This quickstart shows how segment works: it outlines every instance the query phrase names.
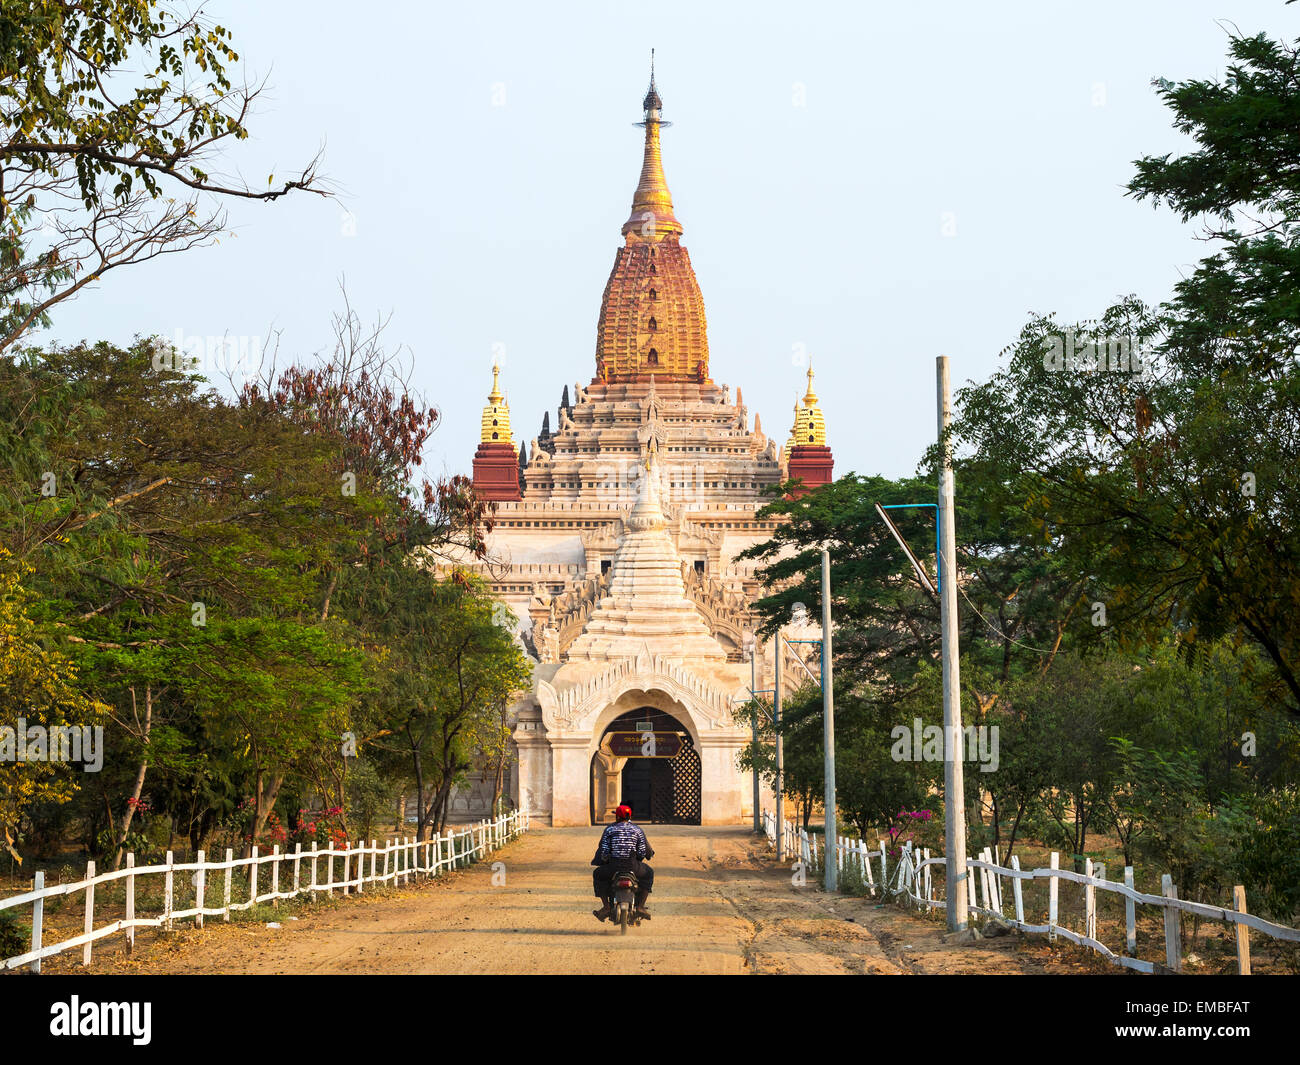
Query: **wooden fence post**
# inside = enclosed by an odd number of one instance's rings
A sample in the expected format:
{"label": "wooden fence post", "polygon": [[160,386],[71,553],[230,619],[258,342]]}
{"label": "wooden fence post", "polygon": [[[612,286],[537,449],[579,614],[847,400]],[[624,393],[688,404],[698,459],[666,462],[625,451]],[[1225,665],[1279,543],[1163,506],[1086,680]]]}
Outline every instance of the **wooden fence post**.
{"label": "wooden fence post", "polygon": [[318,842],[313,840],[310,854],[311,860],[311,876],[310,891],[313,899],[318,887],[318,867],[317,863],[318,853]]}
{"label": "wooden fence post", "polygon": [[334,888],[334,842],[332,839],[328,842],[326,850],[327,870],[326,893],[332,896]]}
{"label": "wooden fence post", "polygon": [[249,896],[250,910],[256,904],[257,896],[258,864],[258,860],[259,850],[257,845],[253,845],[251,849],[251,858],[249,868]]}
{"label": "wooden fence post", "polygon": [[[1023,892],[1022,880],[1019,876],[1013,878],[1012,883],[1015,911],[1015,920],[1020,924],[1024,924]],[[1021,871],[1018,854],[1011,857],[1011,869],[1017,873]]]}
{"label": "wooden fence post", "polygon": [[[1126,939],[1126,953],[1131,957],[1135,957],[1137,951],[1135,917],[1135,901],[1130,897],[1125,897]],[[1126,866],[1124,870],[1124,885],[1130,890],[1135,890],[1134,867]]]}
{"label": "wooden fence post", "polygon": [[[33,914],[31,934],[31,949],[34,953],[40,951],[42,947],[43,923],[43,896],[38,895],[33,904]],[[44,890],[44,871],[37,870],[34,875],[33,889],[36,893]],[[41,970],[41,960],[38,955],[31,964],[31,971],[39,974]]]}
{"label": "wooden fence post", "polygon": [[[1179,912],[1175,907],[1163,906],[1166,949],[1166,963],[1168,968],[1176,973],[1181,971],[1181,953]],[[1177,900],[1177,893],[1170,874],[1163,874],[1162,879],[1162,893],[1166,899]]]}
{"label": "wooden fence post", "polygon": [[125,918],[127,923],[126,934],[126,947],[128,955],[134,950],[135,934],[135,877],[133,871],[135,864],[135,856],[133,852],[129,852],[126,856],[126,864],[128,871],[126,879],[126,891]]}
{"label": "wooden fence post", "polygon": [[226,848],[225,855],[223,910],[223,922],[231,921],[230,912],[232,879],[233,873],[233,848]]}
{"label": "wooden fence post", "polygon": [[[1049,904],[1048,937],[1050,942],[1056,939],[1056,929],[1058,918],[1058,899],[1059,879],[1054,876],[1049,876]],[[1059,853],[1054,851],[1050,854],[1050,870],[1059,870]]]}
{"label": "wooden fence post", "polygon": [[[1238,975],[1251,975],[1249,933],[1249,927],[1242,923],[1235,923],[1235,934],[1238,970]],[[1236,885],[1233,889],[1233,909],[1242,914],[1248,913],[1244,886]]]}
{"label": "wooden fence post", "polygon": [[[1094,866],[1094,877],[1100,884],[1104,884],[1107,880],[1105,863],[1096,863]],[[1096,919],[1097,905],[1094,900],[1094,930],[1096,923]]]}
{"label": "wooden fence post", "polygon": [[302,845],[301,841],[295,842],[293,872],[293,894],[295,898],[300,893],[300,881]]}
{"label": "wooden fence post", "polygon": [[[1085,935],[1091,939],[1096,939],[1096,887],[1090,882],[1084,885],[1084,897]],[[1084,872],[1091,882],[1093,875],[1093,861],[1089,858],[1085,858]]]}
{"label": "wooden fence post", "polygon": [[271,886],[272,902],[274,906],[278,907],[280,902],[279,881],[280,863],[281,857],[279,844],[273,845],[272,878]]}
{"label": "wooden fence post", "polygon": [[350,894],[351,856],[351,849],[350,845],[345,845],[343,852],[343,871],[342,892],[345,897]]}
{"label": "wooden fence post", "polygon": [[377,873],[378,851],[377,840],[372,838],[371,843],[370,881],[372,885],[377,883]]}
{"label": "wooden fence post", "polygon": [[205,874],[205,850],[197,850],[196,855],[196,861],[199,867],[196,873],[196,907],[199,911],[196,916],[196,928],[202,928],[204,920],[205,890],[206,881]]}
{"label": "wooden fence post", "polygon": [[169,849],[166,853],[165,866],[166,864],[164,902],[164,922],[163,927],[169,931],[172,927],[171,915],[174,910],[174,874],[173,869],[174,863],[173,852]]}
{"label": "wooden fence post", "polygon": [[[88,935],[94,931],[94,892],[95,862],[92,860],[87,862],[85,900],[84,932]],[[83,946],[83,956],[82,963],[83,967],[87,967],[91,964],[92,948],[92,941],[87,941]]]}

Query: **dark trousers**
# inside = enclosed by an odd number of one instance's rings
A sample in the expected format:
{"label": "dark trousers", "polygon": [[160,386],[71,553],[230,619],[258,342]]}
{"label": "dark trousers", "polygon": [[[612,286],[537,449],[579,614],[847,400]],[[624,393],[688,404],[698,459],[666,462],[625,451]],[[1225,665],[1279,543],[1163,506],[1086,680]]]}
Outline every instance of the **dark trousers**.
{"label": "dark trousers", "polygon": [[629,869],[634,872],[638,882],[637,905],[643,904],[653,887],[654,870],[644,861],[634,859],[608,862],[593,869],[593,888],[595,896],[603,901],[610,894],[610,882],[615,872],[620,868]]}

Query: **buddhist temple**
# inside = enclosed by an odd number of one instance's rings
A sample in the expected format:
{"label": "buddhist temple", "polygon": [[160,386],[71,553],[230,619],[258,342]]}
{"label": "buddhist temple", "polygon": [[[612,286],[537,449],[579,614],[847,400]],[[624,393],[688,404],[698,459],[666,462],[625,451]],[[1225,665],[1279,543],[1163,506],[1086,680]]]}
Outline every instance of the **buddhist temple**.
{"label": "buddhist temple", "polygon": [[[750,730],[731,715],[749,696],[752,670],[746,650],[756,623],[748,607],[761,593],[753,563],[736,560],[745,547],[769,539],[775,524],[756,515],[767,501],[762,491],[798,476],[805,491],[831,480],[832,459],[811,373],[788,445],[781,453],[735,393],[712,377],[704,302],[665,177],[660,138],[667,124],[653,74],[644,101],[642,167],[597,315],[594,374],[587,385],[565,383],[559,407],[541,414],[539,434],[515,447],[509,411],[495,367],[473,466],[475,491],[496,505],[486,558],[467,562],[516,613],[520,640],[535,664],[532,687],[512,709],[517,760],[510,783],[511,797],[543,824],[586,825],[612,820],[614,806],[626,800],[642,822],[729,824],[752,819],[752,782],[736,763]],[[457,792],[452,815],[470,819],[485,815],[483,789],[473,783]],[[757,648],[756,688],[771,688],[773,646]],[[800,664],[790,660],[784,676],[790,688],[803,682]]]}

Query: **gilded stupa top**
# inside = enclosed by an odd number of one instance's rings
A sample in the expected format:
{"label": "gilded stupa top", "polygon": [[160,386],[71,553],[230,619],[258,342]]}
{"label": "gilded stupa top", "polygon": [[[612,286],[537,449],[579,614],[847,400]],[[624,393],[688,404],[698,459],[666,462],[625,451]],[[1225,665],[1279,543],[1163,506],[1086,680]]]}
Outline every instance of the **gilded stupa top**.
{"label": "gilded stupa top", "polygon": [[702,296],[686,250],[679,239],[684,229],[674,215],[671,197],[664,176],[659,141],[660,128],[670,125],[662,120],[662,100],[656,86],[652,64],[650,86],[642,102],[645,134],[643,164],[630,215],[621,230],[625,244],[618,252],[602,300],[596,348],[597,383],[647,382],[653,373],[664,383],[709,382],[707,328]]}
{"label": "gilded stupa top", "polygon": [[629,216],[621,231],[629,241],[637,240],[655,242],[679,237],[684,229],[673,214],[672,201],[663,170],[660,146],[660,129],[672,124],[661,119],[662,102],[655,85],[652,50],[651,84],[641,104],[645,115],[643,122],[637,124],[645,129],[643,165]]}
{"label": "gilded stupa top", "polygon": [[803,408],[796,407],[796,415],[793,437],[796,445],[826,447],[826,430],[824,414],[819,407],[819,400],[813,389],[814,373],[810,363],[807,374],[808,380],[807,392],[803,398]]}
{"label": "gilded stupa top", "polygon": [[481,442],[498,442],[513,443],[511,432],[509,406],[499,388],[499,365],[493,364],[493,387],[488,396],[488,404],[483,410],[481,425]]}

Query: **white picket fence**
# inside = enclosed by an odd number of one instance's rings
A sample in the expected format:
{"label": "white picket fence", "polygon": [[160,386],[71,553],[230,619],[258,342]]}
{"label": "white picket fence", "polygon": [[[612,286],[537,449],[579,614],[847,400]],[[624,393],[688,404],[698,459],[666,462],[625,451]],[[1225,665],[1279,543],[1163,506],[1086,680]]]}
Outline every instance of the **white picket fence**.
{"label": "white picket fence", "polygon": [[[967,858],[966,892],[969,913],[978,917],[993,918],[1027,933],[1047,933],[1049,940],[1063,938],[1097,952],[1113,964],[1144,973],[1183,971],[1179,912],[1233,925],[1239,974],[1251,974],[1249,929],[1287,942],[1300,942],[1300,929],[1272,923],[1247,912],[1244,886],[1234,886],[1233,908],[1178,899],[1170,874],[1162,877],[1162,895],[1150,895],[1135,890],[1133,866],[1125,866],[1123,883],[1105,879],[1105,865],[1086,860],[1083,874],[1059,868],[1060,854],[1052,851],[1049,868],[1021,871],[1018,855],[1012,857],[1010,867],[1000,865],[989,847],[975,859]],[[862,840],[840,836],[836,842],[837,869],[841,875],[854,868],[874,895],[902,896],[920,907],[945,908],[947,900],[935,890],[932,868],[945,869],[945,858],[906,843],[890,871],[886,840],[871,850]],[[1126,942],[1123,955],[1115,952],[1097,939],[1097,890],[1118,894],[1125,899]],[[1163,964],[1136,959],[1136,905],[1156,905],[1163,910],[1165,957]],[[825,859],[825,847],[801,827],[788,821],[784,824],[783,853],[818,868]],[[1060,882],[1074,882],[1083,888],[1085,930],[1079,933],[1058,923]],[[1048,910],[1045,924],[1026,921],[1022,884],[1029,879],[1048,881]],[[765,811],[763,821],[769,841],[776,843],[776,819]],[[1010,883],[1014,917],[1007,913],[1004,880]],[[879,882],[872,865],[879,861]]]}
{"label": "white picket fence", "polygon": [[[46,887],[42,870],[35,873],[33,890],[0,901],[0,911],[29,904],[32,908],[31,948],[27,953],[3,960],[3,968],[11,969],[26,965],[40,973],[42,959],[79,946],[83,949],[82,965],[90,965],[94,941],[124,932],[128,951],[134,946],[136,928],[155,927],[171,928],[176,921],[192,919],[201,929],[204,917],[219,917],[228,922],[232,912],[304,894],[364,893],[368,886],[408,883],[415,876],[435,877],[439,872],[470,865],[530,829],[528,811],[517,811],[421,841],[408,837],[379,844],[376,840],[337,847],[331,842],[324,849],[313,843],[309,851],[296,844],[293,851],[281,852],[279,845],[262,855],[255,846],[248,857],[234,859],[232,849],[226,849],[224,862],[208,862],[200,849],[193,862],[175,863],[169,850],[164,864],[137,868],[133,852],[127,855],[124,869],[96,875],[95,861],[88,862],[84,880]],[[45,899],[85,892],[83,934],[49,945],[42,944]],[[125,918],[95,927],[94,915],[96,886],[125,879]],[[164,877],[163,911],[156,917],[138,917],[135,911],[136,879],[153,875]],[[193,907],[175,912],[175,875],[192,873],[195,897]],[[208,873],[223,873],[221,906],[208,905]],[[247,899],[232,903],[232,883],[237,869],[247,881]],[[310,879],[304,882],[304,863],[309,863]],[[259,891],[259,878],[270,890]],[[340,877],[334,875],[341,862]]]}

